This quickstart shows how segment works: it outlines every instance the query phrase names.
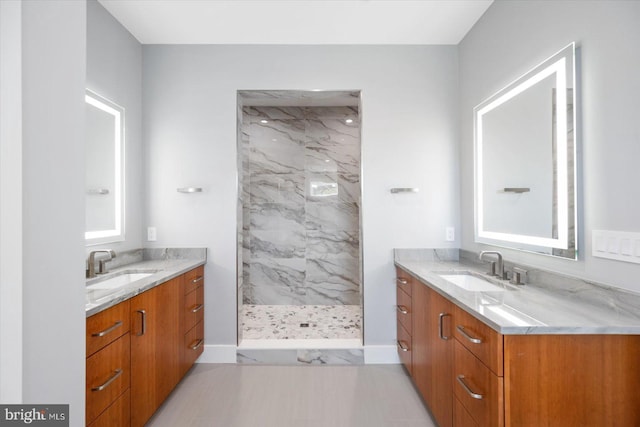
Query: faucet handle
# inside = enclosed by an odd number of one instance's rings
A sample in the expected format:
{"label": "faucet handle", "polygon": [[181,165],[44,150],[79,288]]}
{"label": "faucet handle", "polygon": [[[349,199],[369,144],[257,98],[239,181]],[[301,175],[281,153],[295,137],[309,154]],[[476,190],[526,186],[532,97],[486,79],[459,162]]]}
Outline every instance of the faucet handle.
{"label": "faucet handle", "polygon": [[518,267],[513,266],[513,274],[510,280],[511,285],[512,284],[519,285],[524,285],[526,280],[527,272],[528,271]]}

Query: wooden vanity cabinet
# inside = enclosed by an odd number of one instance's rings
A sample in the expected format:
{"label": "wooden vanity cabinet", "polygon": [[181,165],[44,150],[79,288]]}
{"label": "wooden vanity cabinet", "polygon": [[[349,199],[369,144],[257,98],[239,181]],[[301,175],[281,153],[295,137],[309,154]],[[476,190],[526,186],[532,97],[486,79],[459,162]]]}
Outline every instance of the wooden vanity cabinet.
{"label": "wooden vanity cabinet", "polygon": [[204,267],[201,266],[185,274],[183,281],[183,294],[182,315],[183,321],[182,332],[180,372],[182,377],[192,367],[196,359],[202,354],[204,347]]}
{"label": "wooden vanity cabinet", "polygon": [[181,377],[180,367],[181,329],[182,320],[180,306],[183,276],[179,276],[140,294],[131,299],[131,361],[132,369],[131,426],[136,427],[143,426],[171,392]]}
{"label": "wooden vanity cabinet", "polygon": [[[412,305],[412,364],[411,377],[431,411],[439,426],[474,427],[515,427],[532,426],[561,427],[640,426],[640,362],[640,335],[502,335],[463,309],[452,303],[416,278],[412,278]],[[398,268],[398,277],[405,277],[409,274]]]}
{"label": "wooden vanity cabinet", "polygon": [[417,282],[413,289],[413,301],[414,305],[413,314],[413,377],[416,385],[430,409],[439,426],[448,427],[452,426],[452,413],[453,409],[451,376],[452,364],[452,344],[451,319],[453,312],[452,304],[436,292]]}
{"label": "wooden vanity cabinet", "polygon": [[129,301],[125,301],[104,311],[89,317],[86,321],[86,385],[85,396],[86,402],[85,421],[90,427],[111,426],[129,426],[129,408],[130,374],[131,370],[130,363],[129,306]]}
{"label": "wooden vanity cabinet", "polygon": [[396,288],[397,332],[397,343],[398,353],[401,361],[409,373],[412,374],[413,368],[413,350],[412,327],[413,323],[412,318],[412,291],[413,281],[412,277],[401,270],[397,269]]}
{"label": "wooden vanity cabinet", "polygon": [[[453,313],[452,304],[444,298],[403,271],[398,268],[397,273],[398,335],[398,349],[400,358],[412,377],[417,388],[441,427],[451,426],[453,409],[451,380],[452,358],[452,346],[451,318]],[[405,346],[410,350],[404,351]]]}

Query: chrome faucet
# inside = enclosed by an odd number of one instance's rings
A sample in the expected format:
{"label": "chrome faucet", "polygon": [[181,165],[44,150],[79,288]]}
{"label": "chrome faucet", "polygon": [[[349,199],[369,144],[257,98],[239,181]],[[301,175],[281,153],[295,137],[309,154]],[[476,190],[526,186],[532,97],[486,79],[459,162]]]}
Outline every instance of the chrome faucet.
{"label": "chrome faucet", "polygon": [[[106,263],[110,261],[117,256],[114,250],[108,249],[98,249],[100,250],[91,251],[88,257],[86,273],[86,278],[92,278],[96,277],[96,274],[107,274]],[[108,259],[99,260],[99,268],[98,273],[95,272],[95,256],[99,253],[105,253],[109,255]]]}
{"label": "chrome faucet", "polygon": [[492,276],[495,276],[501,279],[506,279],[504,268],[503,258],[501,253],[497,251],[481,251],[479,255],[479,260],[484,260],[484,255],[497,255],[497,261],[490,261],[490,271],[487,273]]}

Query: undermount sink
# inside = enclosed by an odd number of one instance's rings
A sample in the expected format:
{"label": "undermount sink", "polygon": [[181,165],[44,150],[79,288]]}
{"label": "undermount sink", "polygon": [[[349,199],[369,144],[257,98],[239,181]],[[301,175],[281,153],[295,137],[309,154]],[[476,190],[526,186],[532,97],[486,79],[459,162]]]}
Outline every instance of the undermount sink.
{"label": "undermount sink", "polygon": [[119,288],[150,276],[157,272],[157,270],[148,270],[146,271],[125,271],[105,279],[99,278],[93,283],[87,284],[87,289],[92,290],[110,290]]}
{"label": "undermount sink", "polygon": [[462,273],[454,274],[448,273],[450,274],[439,274],[440,277],[457,286],[465,290],[472,291],[482,291],[489,292],[504,291],[504,288],[489,281],[471,274],[472,273]]}

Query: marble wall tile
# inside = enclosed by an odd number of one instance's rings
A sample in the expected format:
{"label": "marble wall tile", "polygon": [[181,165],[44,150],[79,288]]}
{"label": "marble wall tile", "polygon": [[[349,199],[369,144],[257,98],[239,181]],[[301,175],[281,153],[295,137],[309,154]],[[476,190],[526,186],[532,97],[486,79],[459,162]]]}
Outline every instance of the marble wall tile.
{"label": "marble wall tile", "polygon": [[264,203],[266,204],[251,205],[250,210],[250,220],[249,222],[251,230],[286,230],[291,231],[304,232],[305,228],[305,209],[304,205],[292,203]]}
{"label": "marble wall tile", "polygon": [[303,174],[295,173],[290,174],[254,174],[250,176],[250,181],[248,186],[248,193],[252,204],[277,203],[297,203],[301,205],[305,203],[305,178]]}
{"label": "marble wall tile", "polygon": [[250,303],[274,305],[279,304],[303,304],[305,300],[306,290],[304,286],[306,271],[306,260],[303,258],[252,258],[250,261],[249,272],[249,282],[245,284],[245,289],[253,295]]}
{"label": "marble wall tile", "polygon": [[[359,222],[360,180],[360,159],[359,126],[356,109],[348,107],[325,108],[273,107],[244,107],[241,155],[246,158],[242,160],[243,244],[243,262],[244,302],[258,304],[359,304],[360,261]],[[344,123],[347,117],[357,120],[350,125]],[[294,264],[305,259],[305,266]]]}
{"label": "marble wall tile", "polygon": [[272,230],[266,231],[252,230],[250,233],[251,238],[250,249],[250,255],[251,259],[262,258],[304,258],[306,250],[306,238],[304,232],[284,230]]}
{"label": "marble wall tile", "polygon": [[355,231],[326,231],[308,230],[306,234],[306,258],[311,259],[324,259],[347,258],[357,266],[358,262],[360,248],[359,241],[359,232]]}
{"label": "marble wall tile", "polygon": [[310,201],[306,205],[306,211],[305,226],[307,230],[336,231],[359,231],[359,206],[355,203],[343,203],[339,202],[329,203]]}

